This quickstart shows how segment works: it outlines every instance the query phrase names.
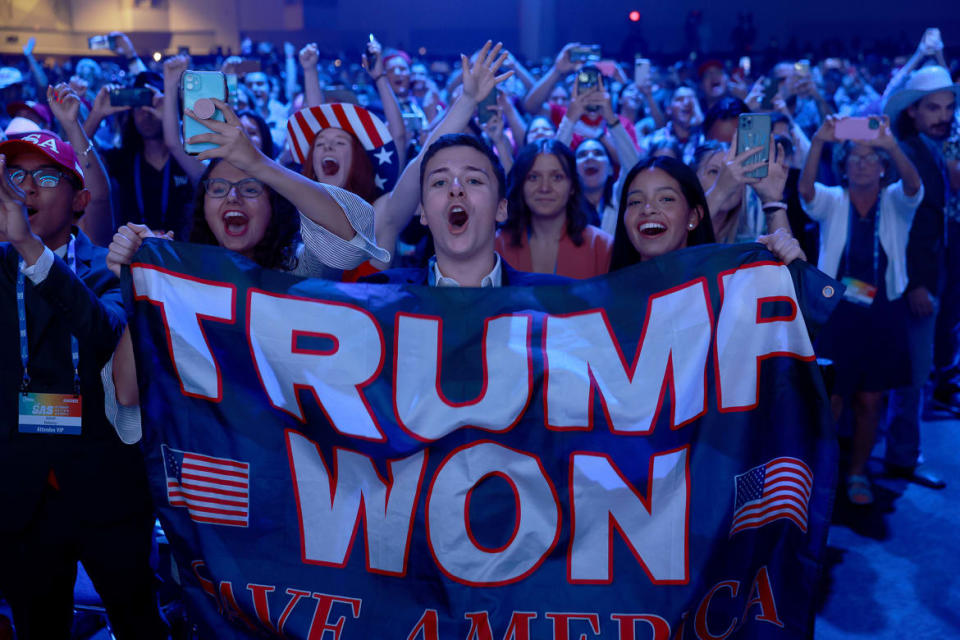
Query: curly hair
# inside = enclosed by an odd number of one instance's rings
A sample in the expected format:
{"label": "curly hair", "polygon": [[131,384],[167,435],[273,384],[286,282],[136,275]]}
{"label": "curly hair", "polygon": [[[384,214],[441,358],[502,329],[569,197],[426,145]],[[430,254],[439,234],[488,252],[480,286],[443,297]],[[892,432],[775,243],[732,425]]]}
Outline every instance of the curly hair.
{"label": "curly hair", "polygon": [[513,246],[522,246],[524,237],[532,230],[532,213],[525,200],[524,185],[537,157],[543,154],[555,155],[564,173],[571,183],[571,191],[566,204],[566,233],[576,246],[580,246],[584,243],[583,233],[589,223],[589,218],[592,208],[583,193],[576,167],[576,162],[573,152],[564,144],[554,139],[542,139],[521,148],[518,153],[509,175],[507,189],[508,217],[502,229],[510,235],[509,243]]}
{"label": "curly hair", "polygon": [[[267,185],[263,185],[269,197],[271,218],[264,235],[254,247],[252,260],[263,268],[290,271],[297,267],[297,252],[300,227],[299,213],[294,205]],[[214,159],[207,167],[202,176],[196,193],[191,231],[189,237],[191,242],[215,246],[220,245],[205,219],[205,183],[212,171],[222,160]]]}

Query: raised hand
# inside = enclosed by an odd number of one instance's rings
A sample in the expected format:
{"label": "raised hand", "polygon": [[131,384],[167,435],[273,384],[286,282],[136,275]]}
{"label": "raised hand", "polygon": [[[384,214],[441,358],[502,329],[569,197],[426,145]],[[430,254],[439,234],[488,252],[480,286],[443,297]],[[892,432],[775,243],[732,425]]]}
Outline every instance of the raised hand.
{"label": "raised hand", "polygon": [[137,53],[128,36],[124,33],[117,31],[115,31],[108,34],[115,37],[116,46],[115,53],[126,58],[137,58]]}
{"label": "raised hand", "polygon": [[788,174],[785,158],[785,152],[782,145],[773,141],[775,136],[771,135],[769,145],[771,152],[767,160],[768,171],[766,176],[755,183],[753,187],[764,203],[782,201],[785,186]]}
{"label": "raised hand", "polygon": [[554,65],[557,70],[562,73],[567,74],[577,70],[584,64],[581,62],[575,62],[570,60],[570,52],[573,49],[582,45],[578,42],[566,44],[557,56]]}
{"label": "raised hand", "polygon": [[888,116],[882,116],[881,119],[878,137],[874,139],[861,141],[866,145],[883,149],[889,151],[898,145],[896,140],[891,131],[890,120]]}
{"label": "raised hand", "polygon": [[375,55],[375,61],[371,69],[369,62],[369,58],[366,52],[362,56],[362,66],[374,80],[378,79],[384,74],[384,70],[382,50],[382,46],[379,42],[374,40],[367,43],[366,48],[367,52]]}
{"label": "raised hand", "polygon": [[501,53],[502,43],[493,44],[488,40],[478,54],[472,65],[466,55],[461,54],[463,96],[471,99],[478,103],[488,96],[497,84],[514,75],[512,70],[498,76],[496,74],[508,55],[505,51]]}
{"label": "raised hand", "polygon": [[265,157],[253,144],[244,131],[241,122],[229,105],[222,101],[215,99],[211,99],[214,105],[224,114],[225,122],[212,119],[204,120],[197,118],[194,112],[188,108],[185,112],[185,116],[193,118],[212,131],[192,136],[185,141],[190,144],[203,143],[211,143],[219,146],[199,153],[197,159],[201,161],[216,158],[220,158],[226,160],[239,169],[251,173]]}
{"label": "raised hand", "polygon": [[74,123],[78,123],[79,109],[81,103],[78,95],[65,83],[60,83],[55,86],[47,86],[47,102],[55,119],[63,126],[68,126]]}
{"label": "raised hand", "polygon": [[178,55],[164,60],[163,67],[163,71],[164,85],[168,90],[178,86],[183,72],[188,69],[190,59],[186,56],[182,55]]}
{"label": "raised hand", "polygon": [[309,43],[299,50],[298,59],[301,66],[304,70],[316,70],[319,60],[318,47],[316,43]]}
{"label": "raised hand", "polygon": [[836,142],[837,140],[835,133],[836,122],[841,118],[835,115],[828,115],[823,122],[814,135],[814,140],[818,140],[822,142]]}
{"label": "raised hand", "polygon": [[79,95],[83,96],[86,95],[89,88],[89,83],[85,80],[76,75],[71,75],[69,82],[70,87]]}
{"label": "raised hand", "polygon": [[14,245],[21,243],[35,237],[30,226],[24,191],[12,182],[7,170],[7,159],[5,154],[0,154],[0,236]]}
{"label": "raised hand", "polygon": [[124,111],[129,110],[130,106],[113,106],[110,102],[110,91],[121,88],[119,85],[108,84],[101,87],[96,96],[92,105],[90,117],[100,119]]}
{"label": "raised hand", "polygon": [[798,242],[795,238],[784,229],[777,229],[774,233],[758,237],[757,241],[762,244],[782,262],[785,264],[789,264],[797,259],[805,260],[807,259]]}

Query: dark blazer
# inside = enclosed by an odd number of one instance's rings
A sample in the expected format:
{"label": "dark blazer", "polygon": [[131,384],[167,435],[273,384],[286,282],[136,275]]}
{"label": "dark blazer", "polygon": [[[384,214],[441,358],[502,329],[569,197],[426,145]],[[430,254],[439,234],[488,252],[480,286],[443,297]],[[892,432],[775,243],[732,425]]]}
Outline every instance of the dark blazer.
{"label": "dark blazer", "polygon": [[[502,279],[501,286],[531,286],[556,285],[570,283],[572,279],[556,275],[525,272],[514,269],[501,257],[501,269]],[[382,284],[398,284],[427,285],[429,281],[429,267],[423,268],[400,268],[385,270],[379,273],[364,277],[359,282]]]}
{"label": "dark blazer", "polygon": [[18,433],[18,393],[22,375],[16,297],[16,283],[19,255],[8,243],[0,243],[0,346],[0,531],[19,531],[25,526],[36,509],[51,470],[75,519],[90,522],[107,522],[151,510],[142,455],[138,447],[123,445],[105,416],[100,371],[113,352],[125,325],[119,281],[105,266],[106,249],[94,247],[83,233],[75,229],[76,241],[77,275],[57,256],[46,280],[36,287],[27,277],[25,291],[31,392],[72,393],[73,387],[70,334],[78,337],[82,408],[82,434],[78,436]]}
{"label": "dark blazer", "polygon": [[945,187],[943,176],[931,151],[919,136],[915,135],[901,140],[901,148],[915,165],[924,185],[924,197],[916,212],[909,235],[907,249],[908,291],[923,286],[935,295],[939,295],[939,289],[943,271],[943,254]]}

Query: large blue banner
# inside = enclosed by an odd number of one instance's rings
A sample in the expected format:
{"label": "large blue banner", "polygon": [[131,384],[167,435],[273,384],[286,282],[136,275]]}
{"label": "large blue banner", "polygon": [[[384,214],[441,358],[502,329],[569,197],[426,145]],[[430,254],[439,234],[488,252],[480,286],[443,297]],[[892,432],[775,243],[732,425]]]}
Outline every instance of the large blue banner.
{"label": "large blue banner", "polygon": [[522,640],[812,637],[812,606],[836,480],[836,447],[810,334],[827,319],[840,295],[838,285],[804,263],[785,268],[759,245],[698,247],[606,276],[559,287],[464,289],[340,284],[265,271],[229,251],[180,243],[147,241],[125,278],[141,393],[145,448],[153,493],[193,615],[213,638],[246,637]]}

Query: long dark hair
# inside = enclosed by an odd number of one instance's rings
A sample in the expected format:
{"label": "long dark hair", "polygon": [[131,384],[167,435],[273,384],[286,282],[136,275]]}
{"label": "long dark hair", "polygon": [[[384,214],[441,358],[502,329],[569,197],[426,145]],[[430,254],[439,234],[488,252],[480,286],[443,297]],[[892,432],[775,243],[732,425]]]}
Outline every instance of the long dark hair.
{"label": "long dark hair", "polygon": [[624,220],[630,186],[638,174],[647,169],[659,169],[665,172],[678,182],[682,194],[690,208],[701,208],[702,215],[698,225],[688,232],[687,246],[715,243],[715,238],[706,197],[695,172],[681,161],[668,157],[653,157],[634,166],[628,173],[623,183],[610,269],[612,271],[640,262],[641,256],[632,243],[626,231]]}
{"label": "long dark hair", "polygon": [[538,156],[544,154],[554,155],[558,160],[564,173],[571,182],[571,192],[566,204],[566,233],[576,246],[583,245],[583,232],[589,223],[589,212],[593,209],[583,194],[576,168],[576,160],[571,150],[564,144],[554,139],[542,139],[521,148],[508,177],[507,195],[508,205],[508,218],[504,225],[504,230],[510,234],[510,245],[515,246],[522,246],[524,237],[532,230],[532,213],[524,199],[524,184]]}
{"label": "long dark hair", "polygon": [[[263,185],[269,197],[271,218],[263,237],[254,248],[252,259],[262,268],[290,271],[297,266],[297,249],[300,226],[299,215],[295,206],[267,185]],[[217,246],[218,243],[205,218],[205,183],[212,171],[222,160],[214,158],[203,173],[196,194],[191,232],[189,237],[191,242]]]}

